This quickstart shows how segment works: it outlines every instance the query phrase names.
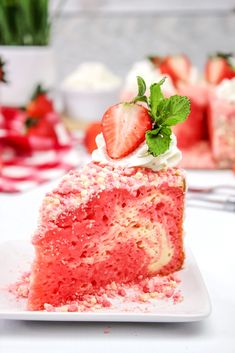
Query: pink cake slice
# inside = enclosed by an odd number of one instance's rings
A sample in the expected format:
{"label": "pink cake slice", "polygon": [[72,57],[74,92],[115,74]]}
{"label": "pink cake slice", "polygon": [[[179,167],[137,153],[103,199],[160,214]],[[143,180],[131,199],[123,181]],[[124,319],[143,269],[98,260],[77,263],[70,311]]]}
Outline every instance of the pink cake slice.
{"label": "pink cake slice", "polygon": [[31,274],[28,304],[28,310],[43,310],[45,304],[58,306],[80,298],[84,295],[96,293],[98,289],[112,282],[121,283],[135,283],[142,279],[159,274],[163,276],[181,269],[184,259],[182,225],[183,219],[185,188],[185,179],[181,169],[172,168],[155,172],[149,169],[141,168],[131,168],[125,169],[108,165],[102,166],[91,162],[80,171],[72,171],[65,176],[57,188],[45,197],[41,210],[38,228],[33,239],[36,255],[33,265]]}
{"label": "pink cake slice", "polygon": [[213,157],[215,161],[220,168],[231,168],[235,163],[235,105],[226,100],[221,99],[212,94],[210,98],[209,112],[208,116],[210,137],[212,152]]}

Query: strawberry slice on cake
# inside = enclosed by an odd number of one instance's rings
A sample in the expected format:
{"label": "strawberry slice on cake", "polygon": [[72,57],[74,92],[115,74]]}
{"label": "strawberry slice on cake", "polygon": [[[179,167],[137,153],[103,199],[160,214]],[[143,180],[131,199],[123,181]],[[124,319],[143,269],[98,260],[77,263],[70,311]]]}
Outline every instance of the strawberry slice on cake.
{"label": "strawberry slice on cake", "polygon": [[179,160],[180,153],[177,148],[175,138],[171,131],[171,126],[184,121],[189,113],[189,101],[186,97],[176,96],[165,98],[160,90],[164,80],[150,86],[150,97],[145,96],[146,87],[143,80],[138,76],[139,93],[132,102],[118,104],[108,109],[102,118],[102,132],[97,139],[98,149],[93,152],[93,161],[79,171],[72,171],[62,179],[58,187],[46,195],[42,205],[38,227],[33,239],[36,254],[31,273],[28,303],[29,310],[43,310],[47,304],[60,306],[82,298],[87,294],[94,294],[110,283],[136,283],[141,279],[159,275],[169,274],[180,269],[184,261],[183,240],[183,223],[185,188],[185,178],[183,172],[175,166]]}

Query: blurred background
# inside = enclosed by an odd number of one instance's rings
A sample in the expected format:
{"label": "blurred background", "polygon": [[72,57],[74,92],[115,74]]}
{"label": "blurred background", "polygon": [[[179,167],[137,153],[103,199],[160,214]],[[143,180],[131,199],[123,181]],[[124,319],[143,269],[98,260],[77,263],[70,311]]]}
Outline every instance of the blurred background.
{"label": "blurred background", "polygon": [[[49,20],[51,27],[42,29],[31,42],[28,34],[24,41],[25,45],[35,44],[39,45],[49,44],[53,49],[57,71],[55,80],[60,83],[78,64],[88,60],[102,61],[118,74],[125,75],[134,61],[142,59],[146,56],[152,54],[164,55],[183,52],[189,56],[195,65],[202,69],[208,54],[218,51],[228,52],[233,51],[234,46],[235,18],[235,0],[229,0],[147,0],[143,1],[136,0],[49,0]],[[16,7],[22,7],[25,0],[20,1],[14,0],[2,0],[0,8],[0,44],[13,45],[19,45],[18,38],[23,35],[23,31],[30,32],[30,23],[35,21],[35,26],[42,26],[47,24],[46,13],[41,9],[47,6],[47,0],[31,1],[36,4],[34,12],[27,13],[29,24],[22,20],[22,16],[17,20],[20,10]],[[9,29],[5,26],[6,22],[5,13],[9,13]],[[7,4],[9,11],[3,11],[3,4]],[[13,32],[12,37],[7,31]]]}
{"label": "blurred background", "polygon": [[[234,36],[235,30],[235,0],[200,0],[196,1],[188,0],[105,0],[69,0],[64,2],[60,15],[53,27],[51,42],[56,54],[58,67],[58,79],[60,80],[80,63],[86,60],[94,60],[103,61],[118,73],[124,75],[135,60],[139,60],[148,55],[153,54],[163,55],[184,52],[192,59],[193,63],[202,69],[208,54],[218,51],[228,52],[233,51],[235,44]],[[57,1],[52,1],[52,9],[56,9]]]}

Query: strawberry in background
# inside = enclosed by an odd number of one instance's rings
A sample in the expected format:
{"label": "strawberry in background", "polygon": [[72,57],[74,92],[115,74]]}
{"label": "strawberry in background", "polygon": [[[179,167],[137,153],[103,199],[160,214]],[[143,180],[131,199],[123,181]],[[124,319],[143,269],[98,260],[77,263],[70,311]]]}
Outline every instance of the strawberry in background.
{"label": "strawberry in background", "polygon": [[38,85],[29,103],[26,107],[26,114],[27,116],[24,123],[25,127],[25,133],[31,141],[35,149],[41,149],[52,146],[57,144],[57,136],[55,128],[55,124],[56,122],[53,117],[54,108],[52,100],[47,96],[47,91],[43,89],[41,85]]}
{"label": "strawberry in background", "polygon": [[207,127],[206,113],[208,101],[208,92],[207,85],[200,81],[197,69],[192,64],[189,58],[184,54],[180,54],[176,55],[168,55],[164,57],[160,57],[158,56],[149,58],[161,72],[163,74],[170,76],[179,94],[189,97],[191,102],[191,111],[187,120],[181,124],[178,124],[173,130],[177,137],[178,146],[183,149],[190,148],[202,140],[206,139],[208,134]]}
{"label": "strawberry in background", "polygon": [[225,79],[231,79],[235,77],[235,70],[234,59],[233,54],[229,53],[228,54],[219,52],[214,55],[210,57],[209,58],[206,64],[205,69],[204,76],[205,74],[205,79],[210,83],[216,85],[223,81]]}
{"label": "strawberry in background", "polygon": [[52,100],[48,96],[45,90],[43,90],[41,86],[38,86],[35,91],[33,96],[29,103],[24,110],[15,108],[5,107],[2,108],[2,118],[0,122],[0,128],[1,132],[0,141],[0,146],[5,150],[10,148],[15,155],[30,155],[37,151],[46,151],[52,149],[58,149],[63,148],[71,144],[69,132],[65,128],[59,115],[55,112]]}
{"label": "strawberry in background", "polygon": [[41,118],[45,116],[45,115],[54,111],[52,100],[48,98],[47,91],[43,89],[41,85],[38,85],[29,103],[26,108],[27,115],[31,117],[37,118]]}
{"label": "strawberry in background", "polygon": [[86,130],[85,134],[84,143],[87,150],[90,154],[97,148],[96,142],[95,140],[97,135],[102,132],[101,122],[94,122],[90,124],[89,125]]}
{"label": "strawberry in background", "polygon": [[177,87],[180,82],[189,82],[192,65],[190,59],[184,54],[178,54],[176,55],[168,55],[164,57],[156,56],[149,57],[149,58],[155,66],[159,69],[161,73],[170,76],[175,86]]}

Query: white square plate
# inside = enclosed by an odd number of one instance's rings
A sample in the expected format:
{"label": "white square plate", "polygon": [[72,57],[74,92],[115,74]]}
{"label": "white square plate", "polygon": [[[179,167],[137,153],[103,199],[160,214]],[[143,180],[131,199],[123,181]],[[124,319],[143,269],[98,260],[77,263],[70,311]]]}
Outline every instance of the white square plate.
{"label": "white square plate", "polygon": [[[211,310],[210,300],[199,270],[192,253],[186,248],[186,259],[184,268],[177,273],[181,281],[179,288],[184,298],[181,303],[175,304],[171,301],[152,299],[151,303],[146,303],[140,304],[141,308],[139,312],[135,310],[132,303],[125,303],[125,307],[116,301],[112,308],[103,309],[95,312],[86,312],[82,313],[74,312],[37,312],[25,310],[26,304],[25,300],[18,300],[5,289],[11,284],[18,280],[24,271],[29,271],[33,256],[33,247],[28,243],[21,241],[13,241],[0,244],[0,319],[25,320],[66,321],[102,321],[125,322],[183,322],[198,321],[204,319],[210,314]],[[144,313],[144,308],[148,311]]]}

